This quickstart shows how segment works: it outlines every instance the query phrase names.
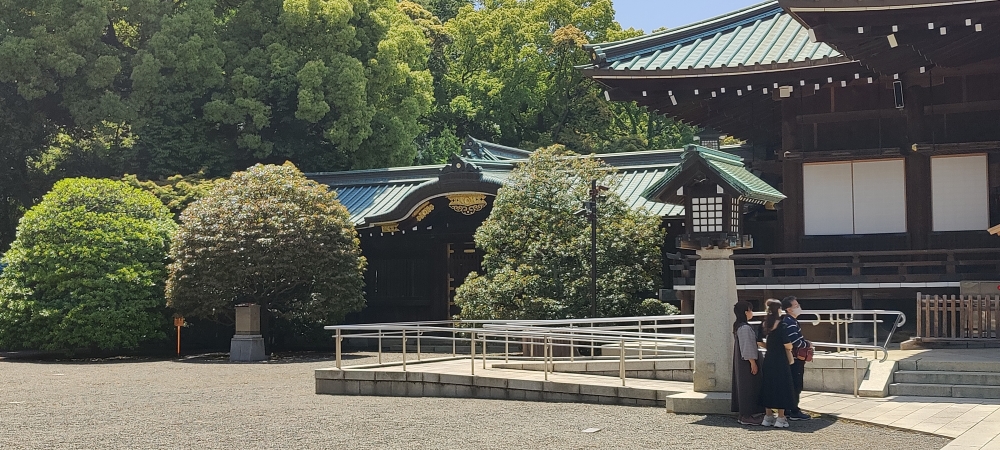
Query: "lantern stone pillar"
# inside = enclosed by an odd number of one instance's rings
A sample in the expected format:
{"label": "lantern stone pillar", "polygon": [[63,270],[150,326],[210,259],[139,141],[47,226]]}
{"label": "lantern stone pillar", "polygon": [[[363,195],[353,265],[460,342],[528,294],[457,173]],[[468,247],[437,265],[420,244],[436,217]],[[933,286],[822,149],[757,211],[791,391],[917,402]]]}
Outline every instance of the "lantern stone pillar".
{"label": "lantern stone pillar", "polygon": [[733,253],[732,249],[707,248],[696,251],[700,258],[696,264],[695,295],[694,303],[695,337],[693,383],[695,392],[730,392],[731,388],[733,341],[732,334],[732,307],[738,300],[737,295],[734,263],[731,257]]}
{"label": "lantern stone pillar", "polygon": [[255,304],[236,305],[236,333],[231,341],[230,362],[250,362],[267,360],[263,339],[260,329],[260,306]]}
{"label": "lantern stone pillar", "polygon": [[755,208],[771,208],[786,197],[749,171],[739,156],[715,149],[691,145],[681,154],[681,162],[643,194],[648,198],[673,205],[683,205],[685,209],[684,233],[677,237],[677,248],[695,251],[700,258],[696,263],[694,294],[694,320],[695,324],[693,391],[667,396],[666,403],[668,411],[680,413],[715,414],[729,414],[731,405],[732,361],[733,356],[732,311],[738,300],[735,267],[732,255],[734,250],[753,248],[753,237],[744,233],[744,214]]}

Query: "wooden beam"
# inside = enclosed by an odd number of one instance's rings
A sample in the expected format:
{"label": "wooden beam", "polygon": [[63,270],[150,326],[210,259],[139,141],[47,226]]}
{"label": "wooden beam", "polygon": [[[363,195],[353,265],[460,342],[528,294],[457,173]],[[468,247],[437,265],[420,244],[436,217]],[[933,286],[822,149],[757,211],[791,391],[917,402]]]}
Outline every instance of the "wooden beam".
{"label": "wooden beam", "polygon": [[1000,110],[1000,100],[992,100],[988,101],[981,101],[961,103],[942,104],[930,105],[924,106],[924,114],[949,114],[971,112],[994,111]]}
{"label": "wooden beam", "polygon": [[899,158],[901,155],[900,149],[895,147],[887,147],[885,148],[859,149],[833,150],[829,151],[789,152],[784,154],[784,159],[794,159],[801,160],[805,162],[817,162],[847,160],[872,159]]}
{"label": "wooden beam", "polygon": [[988,232],[993,235],[997,235],[1000,236],[1000,224],[997,225],[992,227],[988,229]]}
{"label": "wooden beam", "polygon": [[1000,141],[985,141],[981,142],[950,143],[938,144],[925,144],[927,143],[914,144],[910,147],[912,151],[928,154],[956,154],[976,152],[987,152],[1000,151]]}
{"label": "wooden beam", "polygon": [[799,115],[796,120],[798,124],[816,124],[881,119],[891,119],[905,116],[902,109],[880,109],[876,110],[845,111],[829,113],[807,114]]}

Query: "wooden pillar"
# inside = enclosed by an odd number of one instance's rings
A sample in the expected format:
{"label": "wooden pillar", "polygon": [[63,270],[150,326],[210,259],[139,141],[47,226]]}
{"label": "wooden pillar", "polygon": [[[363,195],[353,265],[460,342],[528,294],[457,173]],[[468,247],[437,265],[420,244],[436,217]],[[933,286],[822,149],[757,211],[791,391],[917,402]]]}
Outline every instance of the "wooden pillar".
{"label": "wooden pillar", "polygon": [[932,230],[931,194],[929,181],[931,177],[930,158],[925,155],[909,151],[905,159],[905,170],[907,225],[907,232],[910,249],[916,250],[927,249],[929,237]]}
{"label": "wooden pillar", "polygon": [[918,85],[908,86],[905,92],[904,101],[907,125],[906,130],[907,139],[903,142],[908,142],[909,144],[926,142],[929,135],[926,129],[927,123],[925,120],[924,111],[926,89]]}
{"label": "wooden pillar", "polygon": [[788,152],[798,152],[802,150],[799,143],[797,117],[799,113],[799,106],[800,100],[796,98],[781,99],[782,127],[782,135],[781,158],[783,162],[781,191],[788,197],[781,202],[780,216],[781,252],[796,252],[799,248],[799,239],[803,229],[802,222],[802,160],[789,158]]}
{"label": "wooden pillar", "polygon": [[988,153],[988,177],[990,214],[989,212],[990,225],[1000,224],[1000,154],[994,152]]}
{"label": "wooden pillar", "polygon": [[803,168],[801,159],[793,158],[785,158],[783,164],[783,179],[781,191],[788,197],[780,203],[781,225],[781,252],[799,252],[799,242],[804,229],[803,224]]}
{"label": "wooden pillar", "polygon": [[781,122],[782,130],[782,152],[795,151],[799,151],[801,146],[798,140],[798,128],[797,117],[799,113],[799,106],[800,98],[789,98],[781,99],[781,106],[782,118]]}

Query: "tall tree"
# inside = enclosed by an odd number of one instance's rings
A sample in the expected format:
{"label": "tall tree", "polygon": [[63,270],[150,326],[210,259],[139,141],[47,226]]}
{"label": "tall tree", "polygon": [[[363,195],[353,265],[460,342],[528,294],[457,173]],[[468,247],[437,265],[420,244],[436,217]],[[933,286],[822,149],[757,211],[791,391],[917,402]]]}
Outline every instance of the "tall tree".
{"label": "tall tree", "polygon": [[33,2],[0,1],[0,145],[4,164],[0,170],[0,250],[13,239],[13,223],[59,178],[75,176],[118,177],[127,172],[146,178],[203,172],[209,176],[224,175],[257,162],[294,161],[307,170],[334,170],[411,164],[417,152],[415,139],[426,126],[421,121],[433,102],[426,36],[399,8],[395,0],[41,0]]}
{"label": "tall tree", "polygon": [[[164,21],[163,32],[152,42],[132,77],[144,96],[142,103],[152,119],[140,146],[153,154],[154,170],[192,172],[204,164],[219,161],[224,168],[262,161],[292,160],[308,171],[380,167],[409,164],[416,154],[414,139],[420,132],[419,120],[430,108],[432,100],[431,74],[427,71],[428,48],[423,32],[398,9],[395,0],[251,0],[219,4],[205,0],[192,0],[179,7],[176,15]],[[207,159],[203,153],[210,146]]]}
{"label": "tall tree", "polygon": [[622,39],[642,34],[634,29],[623,30],[615,20],[610,0],[486,0],[476,8],[463,8],[455,18],[446,22],[445,27],[452,41],[447,50],[448,71],[439,83],[446,96],[438,101],[441,120],[453,125],[458,135],[472,134],[508,145],[532,148],[558,142],[582,153],[658,148],[662,145],[679,146],[691,135],[690,128],[667,119],[653,117],[651,113],[634,105],[619,106],[604,101],[602,91],[596,84],[585,78],[576,67],[589,61],[589,56],[582,46],[588,43]]}
{"label": "tall tree", "polygon": [[[589,196],[590,179],[614,188],[617,182],[613,168],[593,158],[579,157],[559,145],[537,150],[525,164],[515,169],[497,196],[491,214],[475,234],[476,245],[484,252],[483,274],[472,273],[456,291],[456,304],[462,308],[461,316],[465,319],[553,319],[590,317],[591,293],[590,230],[586,218],[574,214]],[[631,208],[610,189],[598,200],[599,224],[597,241],[598,285],[596,309],[598,317],[663,314],[667,308],[656,299],[646,299],[660,286],[661,246],[663,235],[658,216]]]}

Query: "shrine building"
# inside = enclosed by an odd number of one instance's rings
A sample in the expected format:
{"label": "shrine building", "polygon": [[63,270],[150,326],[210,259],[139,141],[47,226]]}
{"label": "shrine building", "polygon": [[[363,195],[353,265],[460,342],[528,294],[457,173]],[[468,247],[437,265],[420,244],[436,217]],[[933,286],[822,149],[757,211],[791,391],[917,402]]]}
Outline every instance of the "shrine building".
{"label": "shrine building", "polygon": [[[1000,222],[1000,1],[862,0],[773,0],[698,23],[617,42],[588,45],[593,60],[579,70],[605,88],[605,97],[612,101],[634,101],[664,115],[742,140],[743,164],[787,198],[776,205],[745,203],[742,230],[753,239],[753,246],[734,253],[739,297],[759,303],[764,298],[797,295],[810,308],[900,309],[913,319],[916,295],[1000,294],[1000,237],[989,234]],[[680,251],[672,266],[672,288],[688,303],[692,301],[697,260]],[[669,202],[673,193],[652,190],[650,200]],[[703,139],[702,145],[712,148],[713,139]]]}
{"label": "shrine building", "polygon": [[[531,152],[470,138],[463,144],[459,155],[453,156],[447,164],[394,168],[306,174],[311,179],[329,186],[348,210],[359,234],[362,252],[369,262],[365,276],[367,307],[361,313],[347,317],[348,321],[367,323],[449,319],[460,311],[454,305],[455,290],[472,271],[481,272],[482,253],[472,241],[475,231],[491,213],[494,198],[510,172],[529,157]],[[620,181],[615,191],[633,208],[642,208],[661,217],[667,235],[664,253],[664,286],[668,289],[673,278],[668,269],[673,253],[674,230],[681,231],[684,207],[646,200],[643,193],[680,162],[681,150],[655,150],[598,155],[600,159],[615,168]]]}

